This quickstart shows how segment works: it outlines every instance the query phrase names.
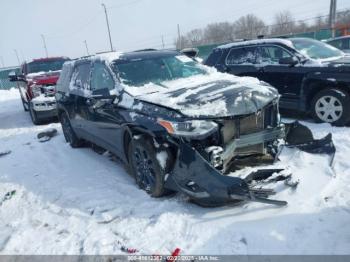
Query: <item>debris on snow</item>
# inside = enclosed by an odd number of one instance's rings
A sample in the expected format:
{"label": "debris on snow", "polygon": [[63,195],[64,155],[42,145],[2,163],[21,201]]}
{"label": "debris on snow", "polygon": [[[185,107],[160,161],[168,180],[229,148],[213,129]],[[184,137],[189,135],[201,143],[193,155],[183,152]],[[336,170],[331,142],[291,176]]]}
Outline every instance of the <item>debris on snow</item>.
{"label": "debris on snow", "polygon": [[11,150],[8,150],[4,151],[0,151],[0,157],[7,155],[11,153]]}
{"label": "debris on snow", "polygon": [[49,128],[51,129],[47,129],[37,134],[37,138],[38,138],[40,142],[44,142],[48,141],[57,134],[57,129],[53,128]]}

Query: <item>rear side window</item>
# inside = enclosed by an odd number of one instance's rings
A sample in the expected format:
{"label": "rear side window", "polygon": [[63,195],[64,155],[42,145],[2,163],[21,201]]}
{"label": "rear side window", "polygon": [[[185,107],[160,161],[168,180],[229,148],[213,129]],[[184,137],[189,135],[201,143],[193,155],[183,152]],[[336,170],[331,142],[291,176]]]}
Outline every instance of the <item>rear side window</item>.
{"label": "rear side window", "polygon": [[91,90],[93,91],[102,89],[106,89],[113,90],[114,88],[114,82],[113,78],[111,74],[103,63],[99,62],[95,63],[92,70],[91,81]]}
{"label": "rear side window", "polygon": [[68,62],[64,64],[58,81],[56,86],[56,90],[59,92],[63,92],[67,93],[69,90],[69,85],[72,71],[73,67],[72,63]]}
{"label": "rear side window", "polygon": [[76,66],[73,75],[73,82],[75,87],[79,89],[89,89],[89,82],[90,68],[90,64],[88,63],[83,63],[85,64],[80,64]]}
{"label": "rear side window", "polygon": [[219,61],[219,60],[221,57],[223,53],[223,50],[221,49],[214,49],[210,55],[208,57],[205,62],[205,65],[211,66],[215,66]]}
{"label": "rear side window", "polygon": [[233,65],[252,64],[256,64],[257,51],[257,47],[240,47],[238,48],[232,48],[229,53],[226,59],[226,64],[229,65]]}

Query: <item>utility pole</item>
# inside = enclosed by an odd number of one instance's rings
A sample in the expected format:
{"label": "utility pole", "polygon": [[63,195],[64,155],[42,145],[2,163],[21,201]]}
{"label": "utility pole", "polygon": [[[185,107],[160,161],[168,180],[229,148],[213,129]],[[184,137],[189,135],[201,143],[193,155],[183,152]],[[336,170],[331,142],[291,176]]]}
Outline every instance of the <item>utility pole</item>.
{"label": "utility pole", "polygon": [[180,51],[182,48],[182,42],[180,29],[180,25],[178,24],[177,23],[178,37],[178,41]]}
{"label": "utility pole", "polygon": [[41,34],[41,35],[43,42],[44,50],[45,48],[46,57],[48,57],[48,52],[46,43],[45,38],[43,34]]}
{"label": "utility pole", "polygon": [[336,29],[335,31],[336,17],[337,1],[338,0],[331,0],[330,5],[329,21],[329,25],[332,31],[332,37],[335,37]]}
{"label": "utility pole", "polygon": [[161,37],[162,44],[162,48],[165,49],[164,38],[163,34]]}
{"label": "utility pole", "polygon": [[88,41],[84,40],[85,48],[86,46],[86,50],[88,57],[90,55],[88,47],[87,42]]}
{"label": "utility pole", "polygon": [[16,49],[14,49],[14,51],[16,55],[19,67],[21,64],[18,53]]}
{"label": "utility pole", "polygon": [[103,6],[105,14],[107,26],[109,38],[111,51],[112,52],[114,51],[113,48],[112,42],[110,29],[108,16],[106,7],[104,3],[100,4]]}

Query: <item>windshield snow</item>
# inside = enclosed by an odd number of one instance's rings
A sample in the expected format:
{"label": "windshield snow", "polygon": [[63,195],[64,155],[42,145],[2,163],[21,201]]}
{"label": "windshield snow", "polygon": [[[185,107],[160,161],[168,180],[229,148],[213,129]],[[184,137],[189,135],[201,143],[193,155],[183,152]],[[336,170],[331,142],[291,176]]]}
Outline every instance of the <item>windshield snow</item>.
{"label": "windshield snow", "polygon": [[206,71],[195,61],[184,55],[178,55],[176,56],[170,56],[141,59],[125,60],[119,60],[115,61],[113,68],[119,76],[123,83],[130,86],[142,86],[149,83],[161,84],[161,82],[198,75],[206,74]]}
{"label": "windshield snow", "polygon": [[310,39],[290,39],[294,46],[299,52],[308,57],[314,59],[327,59],[332,58],[339,57],[344,55],[343,52],[336,48],[332,46],[322,42],[316,40]]}

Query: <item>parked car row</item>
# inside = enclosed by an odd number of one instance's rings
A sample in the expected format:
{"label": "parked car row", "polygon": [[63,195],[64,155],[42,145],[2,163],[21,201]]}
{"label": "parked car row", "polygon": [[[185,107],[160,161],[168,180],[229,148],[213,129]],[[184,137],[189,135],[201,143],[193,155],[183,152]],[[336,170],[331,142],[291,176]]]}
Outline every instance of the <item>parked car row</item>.
{"label": "parked car row", "polygon": [[[254,165],[274,161],[280,150],[281,140],[289,147],[295,146],[310,153],[324,153],[334,155],[335,150],[331,135],[319,140],[314,140],[311,131],[298,123],[285,125],[281,123],[279,107],[309,109],[309,101],[316,101],[320,120],[337,124],[346,123],[349,96],[346,87],[341,85],[346,78],[342,66],[337,66],[333,53],[342,56],[342,52],[325,44],[320,46],[328,51],[321,60],[311,56],[312,52],[321,56],[318,43],[310,43],[316,46],[316,50],[304,50],[301,46],[309,44],[302,39],[288,40],[274,39],[242,42],[216,48],[203,64],[177,51],[165,50],[143,50],[125,53],[104,53],[65,62],[55,87],[56,113],[61,123],[65,139],[74,148],[83,145],[87,141],[111,152],[124,162],[139,187],[155,198],[173,192],[182,192],[201,205],[210,206],[242,201],[253,201],[285,206],[285,201],[268,199],[275,191],[254,186],[254,181],[266,179],[283,170],[266,169],[253,172],[245,178],[226,175],[247,165]],[[291,176],[280,174],[278,179],[286,181],[286,185],[296,187],[295,183],[290,182]],[[336,81],[325,80],[325,73],[329,77],[337,77]],[[332,86],[323,86],[324,81],[328,81]],[[15,76],[13,80],[24,80],[19,76]]]}

